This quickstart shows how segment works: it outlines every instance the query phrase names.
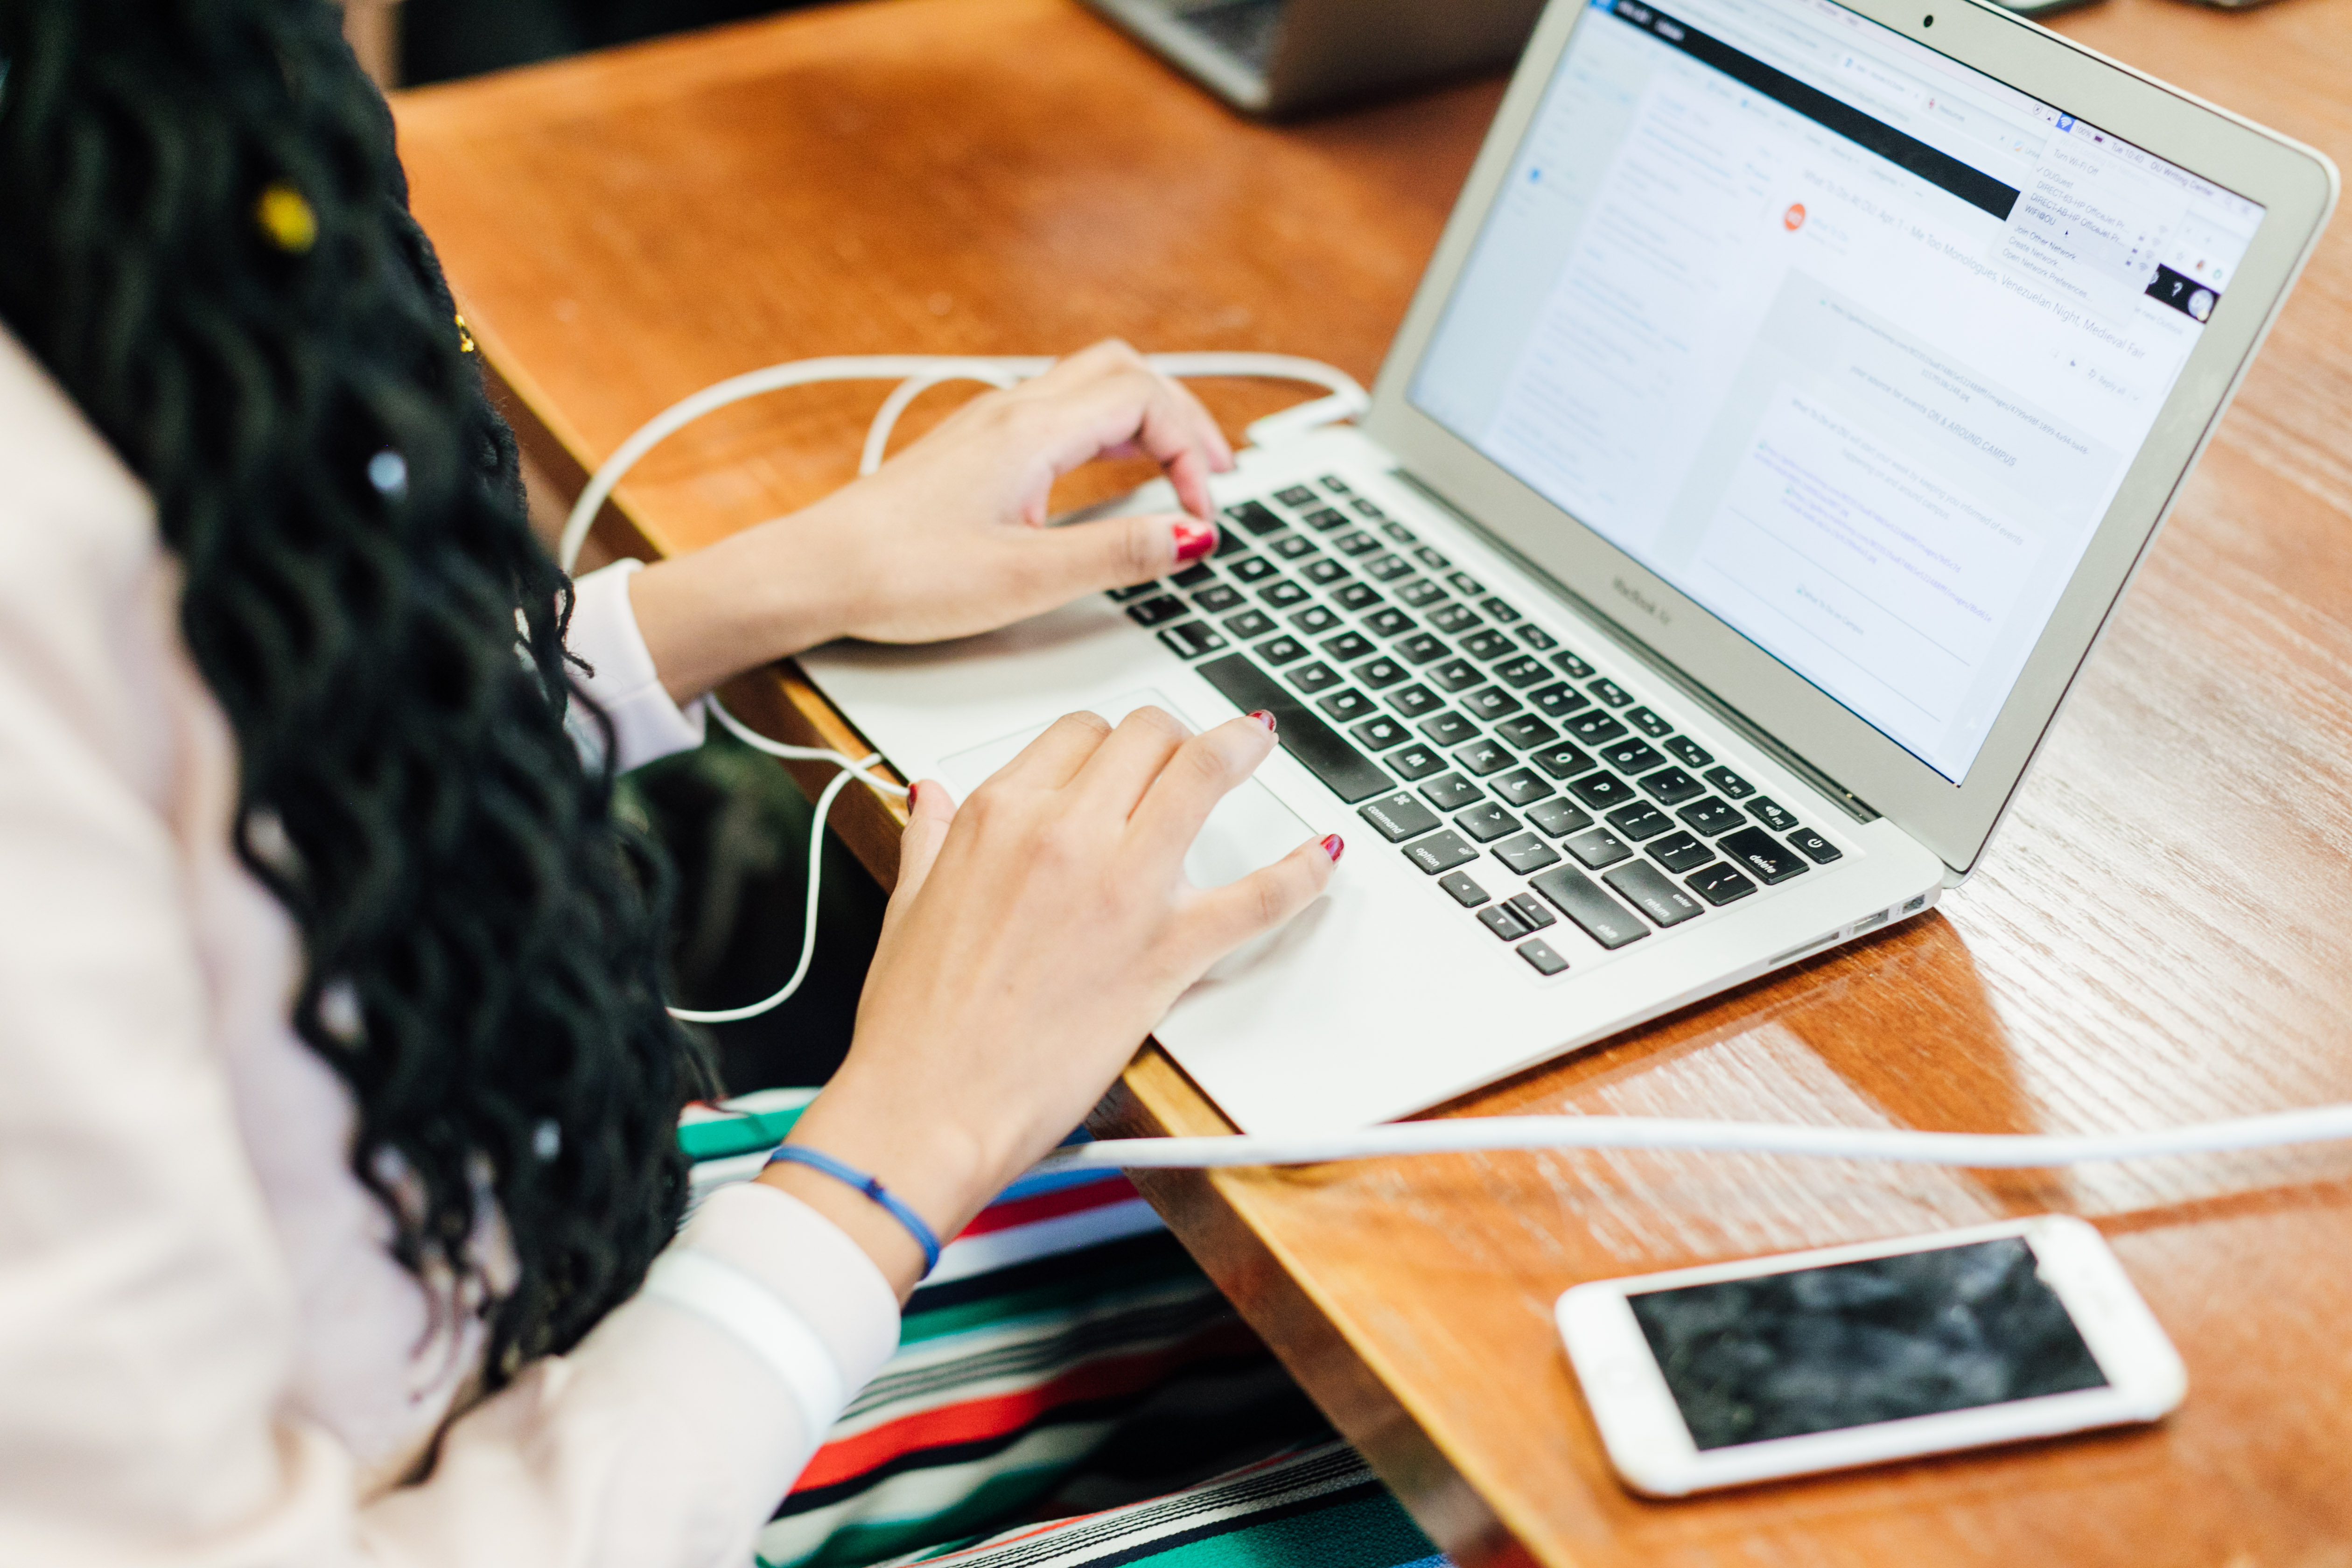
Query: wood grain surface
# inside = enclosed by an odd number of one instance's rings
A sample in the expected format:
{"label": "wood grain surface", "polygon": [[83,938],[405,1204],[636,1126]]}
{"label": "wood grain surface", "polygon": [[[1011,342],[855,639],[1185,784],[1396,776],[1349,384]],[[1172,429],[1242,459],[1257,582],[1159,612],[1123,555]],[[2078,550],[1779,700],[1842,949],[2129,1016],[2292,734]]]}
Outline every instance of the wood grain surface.
{"label": "wood grain surface", "polygon": [[[1448,1157],[1294,1172],[1152,1176],[1146,1191],[1287,1363],[1458,1562],[1591,1565],[2011,1564],[2323,1568],[2352,1561],[2352,1150],[2325,1149],[2051,1173],[1942,1173],[1751,1158],[1580,1154]],[[561,490],[659,407],[725,374],[817,353],[1049,353],[1115,332],[1150,349],[1267,349],[1317,355],[1370,380],[1492,111],[1500,84],[1476,83],[1279,131],[1236,121],[1066,0],[878,0],[403,97],[397,107],[416,200],[538,466]],[[2105,1131],[2352,1098],[2352,238],[2340,224],[2326,242],[1976,877],[1932,916],[1475,1096],[1448,1112],[1639,1111],[1946,1129]],[[1660,1505],[1614,1482],[1550,1326],[1552,1300],[1580,1279],[2049,1209],[2089,1215],[2105,1233],[2190,1366],[2189,1402],[2164,1426]],[[2060,26],[2106,52],[2352,161],[2352,0],[2295,0],[2233,16],[2161,0],[2112,0]],[[656,452],[600,528],[612,550],[686,551],[844,481],[879,388],[791,394],[716,417]],[[1147,1049],[1097,1119],[1106,1130],[1223,1131],[1226,1124],[1165,1058]],[[729,698],[774,734],[859,742],[790,670],[738,680]],[[895,861],[894,819],[875,797],[852,791],[835,819],[878,876]],[[1231,429],[1291,395],[1230,384],[1210,394]]]}

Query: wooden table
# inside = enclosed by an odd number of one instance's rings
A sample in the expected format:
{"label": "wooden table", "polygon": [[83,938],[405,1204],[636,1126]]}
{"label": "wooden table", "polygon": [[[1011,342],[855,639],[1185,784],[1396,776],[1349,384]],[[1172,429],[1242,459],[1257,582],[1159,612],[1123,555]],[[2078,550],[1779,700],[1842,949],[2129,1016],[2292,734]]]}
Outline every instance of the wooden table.
{"label": "wooden table", "polygon": [[[1437,1540],[1464,1563],[2314,1565],[2352,1562],[2352,1149],[2005,1175],[1697,1157],[1499,1155],[1147,1181],[1177,1231]],[[1151,349],[1282,349],[1372,374],[1498,97],[1491,81],[1277,132],[1236,121],[1066,0],[880,0],[404,97],[398,112],[416,198],[536,463],[561,490],[658,407],[720,376],[797,355],[880,352],[1037,353],[1116,332]],[[2352,230],[2340,224],[2321,251],[1979,874],[1934,915],[1466,1100],[1459,1114],[1576,1108],[1980,1130],[2105,1131],[2352,1098]],[[2108,1236],[2190,1365],[2189,1401],[2163,1426],[1664,1505],[1639,1501],[1615,1484],[1549,1326],[1553,1298],[1580,1279],[2053,1208],[2091,1216]],[[2112,0],[2062,25],[2106,51],[2352,160],[2352,0],[2300,0],[2234,16],[2156,0]],[[686,551],[844,481],[877,390],[787,395],[721,415],[669,443],[634,477],[599,529],[610,549]],[[1099,1120],[1128,1131],[1223,1130],[1226,1124],[1156,1049],[1144,1051]],[[787,669],[737,682],[729,695],[781,735],[850,740],[841,720]],[[858,792],[846,836],[886,879],[896,857],[892,818]],[[1213,400],[1232,428],[1287,394],[1227,385]]]}

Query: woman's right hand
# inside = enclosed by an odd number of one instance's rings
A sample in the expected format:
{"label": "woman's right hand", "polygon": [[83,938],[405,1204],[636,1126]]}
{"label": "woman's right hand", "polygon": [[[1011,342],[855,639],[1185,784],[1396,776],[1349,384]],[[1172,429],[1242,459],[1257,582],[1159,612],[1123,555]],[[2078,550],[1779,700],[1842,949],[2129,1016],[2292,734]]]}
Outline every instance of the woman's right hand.
{"label": "woman's right hand", "polygon": [[[1089,713],[1059,720],[960,807],[934,780],[918,785],[899,872],[845,1065],[797,1124],[791,1138],[876,1175],[947,1237],[1086,1116],[1176,997],[1223,953],[1288,920],[1325,889],[1342,845],[1335,834],[1222,889],[1192,888],[1181,865],[1213,806],[1255,771],[1276,743],[1270,717],[1247,715],[1193,736],[1160,709],[1142,709],[1114,729]],[[871,1252],[904,1295],[922,1269],[913,1241],[862,1194],[802,1166],[774,1165],[761,1177],[816,1205]]]}

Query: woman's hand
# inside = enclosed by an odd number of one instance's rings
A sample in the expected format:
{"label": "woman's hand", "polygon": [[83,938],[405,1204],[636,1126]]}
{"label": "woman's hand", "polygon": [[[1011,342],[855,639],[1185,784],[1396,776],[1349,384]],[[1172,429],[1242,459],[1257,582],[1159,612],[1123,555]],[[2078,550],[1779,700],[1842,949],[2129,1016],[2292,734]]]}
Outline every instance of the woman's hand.
{"label": "woman's hand", "polygon": [[[744,669],[845,635],[883,642],[934,641],[996,628],[1102,589],[1150,580],[1214,548],[1208,476],[1233,467],[1232,451],[1199,400],[1123,343],[1109,341],[1063,361],[1035,379],[973,399],[884,467],[806,510],[641,572],[631,583],[631,603],[667,689],[683,702]],[[1140,454],[1160,461],[1188,512],[1113,518],[1056,529],[1043,526],[1054,479],[1094,458]]]}
{"label": "woman's hand", "polygon": [[[919,784],[895,889],[861,1004],[851,1055],[791,1136],[874,1174],[949,1237],[1010,1181],[1084,1119],[1174,999],[1225,952],[1289,920],[1325,888],[1342,846],[1335,835],[1222,889],[1193,889],[1181,866],[1211,808],[1256,768],[1275,744],[1270,718],[1251,714],[1193,737],[1161,710],[1145,708],[1113,730],[1091,713],[1063,718],[958,808],[937,782]],[[906,1291],[922,1268],[916,1246],[876,1205],[840,1184],[797,1166],[773,1165],[764,1176],[834,1216]]]}

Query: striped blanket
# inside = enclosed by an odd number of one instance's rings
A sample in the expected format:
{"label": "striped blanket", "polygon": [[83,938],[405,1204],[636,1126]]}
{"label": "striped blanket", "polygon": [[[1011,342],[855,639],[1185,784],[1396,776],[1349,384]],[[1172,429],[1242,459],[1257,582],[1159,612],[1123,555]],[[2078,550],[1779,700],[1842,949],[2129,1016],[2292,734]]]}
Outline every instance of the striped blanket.
{"label": "striped blanket", "polygon": [[[898,1352],[845,1412],[759,1540],[762,1568],[841,1568],[881,1563],[949,1562],[979,1565],[1159,1563],[1190,1568],[1318,1563],[1318,1568],[1383,1568],[1443,1561],[1350,1450],[1340,1444],[1123,1176],[1083,1173],[1018,1182],[944,1247],[940,1265],[907,1303]],[[689,1111],[679,1135],[694,1166],[694,1198],[755,1174],[816,1091],[780,1089]],[[1312,1538],[1346,1550],[1299,1551]]]}

